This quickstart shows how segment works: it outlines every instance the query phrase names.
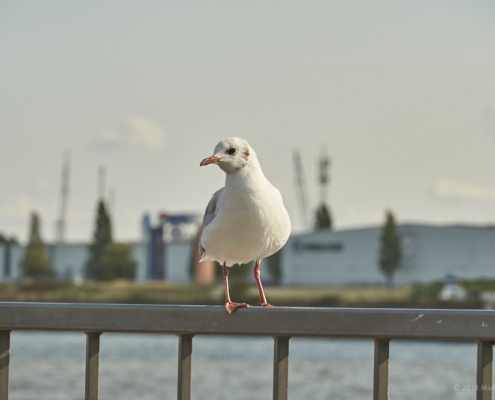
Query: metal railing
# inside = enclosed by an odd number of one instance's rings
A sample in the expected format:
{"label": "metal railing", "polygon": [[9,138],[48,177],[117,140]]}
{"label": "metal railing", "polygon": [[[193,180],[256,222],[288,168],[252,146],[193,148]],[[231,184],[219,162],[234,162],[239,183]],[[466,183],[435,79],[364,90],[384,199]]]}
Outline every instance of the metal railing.
{"label": "metal railing", "polygon": [[0,400],[8,400],[10,347],[10,331],[16,330],[61,331],[78,331],[86,333],[86,376],[85,395],[87,400],[97,400],[98,393],[100,335],[105,332],[150,333],[175,334],[179,336],[178,367],[178,400],[187,400],[191,399],[192,345],[193,336],[199,334],[272,336],[274,340],[274,362],[273,399],[286,400],[288,395],[289,339],[296,336],[301,337],[368,338],[375,341],[373,399],[378,400],[388,399],[389,343],[392,339],[466,340],[478,342],[477,385],[476,399],[482,400],[492,399],[492,367],[493,359],[492,344],[495,340],[495,311],[478,310],[361,309],[349,308],[266,308],[256,307],[238,310],[230,316],[221,306],[127,305],[92,304],[6,303],[0,303]]}

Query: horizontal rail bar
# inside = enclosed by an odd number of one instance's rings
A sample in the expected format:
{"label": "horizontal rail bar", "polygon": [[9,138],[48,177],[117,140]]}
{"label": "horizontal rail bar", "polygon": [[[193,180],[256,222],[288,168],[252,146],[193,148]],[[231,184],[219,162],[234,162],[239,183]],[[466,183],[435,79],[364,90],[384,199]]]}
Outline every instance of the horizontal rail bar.
{"label": "horizontal rail bar", "polygon": [[64,331],[193,334],[325,337],[423,339],[495,341],[495,312],[487,310],[441,310],[395,309],[325,308],[299,308],[277,307],[272,308],[254,307],[239,310],[229,315],[222,306],[135,305],[36,303],[14,303],[0,302],[0,330],[43,330]]}

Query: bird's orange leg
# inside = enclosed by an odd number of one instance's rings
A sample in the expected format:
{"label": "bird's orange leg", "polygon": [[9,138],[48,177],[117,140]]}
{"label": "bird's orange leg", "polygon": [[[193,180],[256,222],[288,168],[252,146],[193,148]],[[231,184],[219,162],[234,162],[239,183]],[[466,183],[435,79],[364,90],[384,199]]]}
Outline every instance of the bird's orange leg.
{"label": "bird's orange leg", "polygon": [[224,261],[223,268],[223,274],[225,290],[225,308],[226,310],[229,314],[239,308],[244,308],[249,307],[249,305],[245,303],[235,303],[230,300],[228,281],[228,276],[229,272],[225,262]]}
{"label": "bird's orange leg", "polygon": [[254,270],[254,276],[257,283],[260,295],[260,299],[258,303],[262,306],[265,307],[274,307],[268,303],[266,299],[260,279],[260,272],[259,268],[260,264],[260,261],[256,261],[255,267]]}

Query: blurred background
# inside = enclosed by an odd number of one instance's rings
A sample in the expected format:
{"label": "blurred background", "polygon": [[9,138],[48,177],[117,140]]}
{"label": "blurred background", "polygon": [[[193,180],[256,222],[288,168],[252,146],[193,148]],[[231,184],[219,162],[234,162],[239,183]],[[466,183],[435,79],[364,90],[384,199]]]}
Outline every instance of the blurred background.
{"label": "blurred background", "polygon": [[[69,281],[125,279],[158,280],[180,283],[195,281],[212,282],[214,266],[197,266],[196,235],[209,196],[223,185],[224,173],[216,168],[199,168],[199,161],[211,155],[217,142],[232,135],[244,138],[254,147],[267,177],[281,192],[292,220],[293,237],[282,253],[266,263],[271,283],[332,286],[357,285],[410,284],[445,279],[495,277],[495,229],[495,185],[493,175],[495,139],[495,5],[488,1],[464,2],[269,2],[97,2],[71,3],[56,1],[45,3],[3,2],[0,7],[0,182],[0,276],[7,281],[49,277]],[[383,249],[389,246],[396,255],[383,261]],[[382,237],[386,220],[389,226],[387,239]]]}
{"label": "blurred background", "polygon": [[[0,2],[0,300],[137,303],[223,304],[223,290],[215,263],[198,263],[197,234],[204,210],[212,194],[224,184],[224,173],[216,167],[198,168],[220,140],[234,136],[245,138],[255,150],[266,176],[281,192],[292,221],[292,235],[284,249],[263,262],[262,275],[268,299],[273,305],[452,308],[494,308],[495,296],[495,4],[491,1],[310,1],[108,2],[92,1]],[[83,336],[17,332],[13,336],[12,395],[14,399],[64,398],[83,398],[84,350]],[[372,343],[298,340],[291,346],[293,398],[369,398],[371,392]],[[391,352],[391,390],[404,398],[469,398],[474,393],[454,391],[454,386],[474,384],[475,349],[446,343],[443,347],[408,343]],[[105,334],[109,343],[102,346],[102,392],[106,398],[146,398],[163,398],[151,371],[159,371],[173,387],[175,368],[162,370],[162,360],[175,357],[175,340]],[[201,339],[195,384],[212,398],[228,398],[233,389],[247,398],[270,395],[271,359],[260,361],[272,344],[253,337],[246,347],[233,337],[230,342]],[[257,293],[250,265],[232,268],[232,300],[256,303]],[[255,371],[243,381],[228,364],[244,358],[243,370]],[[128,363],[127,350],[135,339],[145,348]],[[251,358],[234,350],[247,347],[261,358]],[[147,381],[133,382],[135,371],[146,371]],[[41,348],[58,350],[44,353],[30,343],[42,343]],[[338,374],[349,369],[352,383]],[[449,363],[449,376],[440,359]],[[465,349],[473,354],[466,364]],[[204,371],[223,371],[216,377]],[[339,362],[329,365],[328,355]],[[59,384],[44,387],[55,378]]]}

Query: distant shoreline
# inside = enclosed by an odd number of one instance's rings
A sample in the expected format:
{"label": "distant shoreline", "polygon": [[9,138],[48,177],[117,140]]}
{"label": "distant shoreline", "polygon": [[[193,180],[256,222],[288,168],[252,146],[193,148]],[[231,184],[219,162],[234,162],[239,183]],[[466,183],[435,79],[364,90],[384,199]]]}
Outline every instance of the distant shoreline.
{"label": "distant shoreline", "polygon": [[[17,302],[95,303],[146,304],[222,305],[224,300],[223,287],[220,283],[211,285],[183,284],[174,284],[164,281],[135,282],[131,281],[118,280],[106,282],[92,282],[88,281],[78,284],[56,281],[38,281],[26,283],[0,283],[0,301]],[[268,301],[275,306],[324,307],[403,308],[446,309],[479,309],[484,307],[480,294],[487,291],[495,291],[495,281],[469,281],[462,282],[469,294],[467,301],[438,301],[438,293],[442,287],[441,282],[426,285],[393,287],[374,286],[358,287],[306,287],[268,286],[265,291]],[[257,305],[258,297],[256,286],[242,280],[232,281],[231,294],[233,300]]]}

